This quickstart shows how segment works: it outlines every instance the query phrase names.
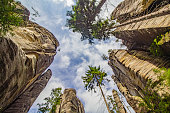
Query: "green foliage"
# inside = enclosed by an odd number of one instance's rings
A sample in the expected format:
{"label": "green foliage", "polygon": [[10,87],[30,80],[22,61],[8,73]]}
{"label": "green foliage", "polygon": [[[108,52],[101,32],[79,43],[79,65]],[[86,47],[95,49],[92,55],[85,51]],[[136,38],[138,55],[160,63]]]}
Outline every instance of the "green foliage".
{"label": "green foliage", "polygon": [[162,36],[157,36],[157,38],[155,38],[153,43],[151,44],[150,48],[150,52],[155,56],[162,56],[162,54],[163,54],[159,44],[158,42],[162,39]]}
{"label": "green foliage", "polygon": [[143,101],[145,102],[141,102],[140,105],[145,107],[147,111],[147,112],[162,113],[168,113],[170,110],[170,98],[169,94],[164,95],[160,96],[159,96],[157,92],[158,92],[159,88],[156,88],[157,86],[162,85],[166,85],[168,88],[170,85],[170,69],[163,68],[159,70],[157,69],[154,70],[155,74],[159,74],[158,79],[157,81],[153,82],[151,81],[153,80],[148,80],[147,84],[144,91],[143,90],[144,96]]}
{"label": "green foliage", "polygon": [[16,2],[15,2],[12,0],[1,0],[0,3],[0,35],[2,35],[6,34],[7,31],[12,30],[12,26],[20,26],[23,22],[22,16],[21,18],[20,15],[17,11],[16,8]]}
{"label": "green foliage", "polygon": [[170,86],[170,68],[167,68],[169,69],[162,67],[164,68],[162,68],[158,70],[159,69],[154,69],[154,72],[159,75],[158,78],[159,76],[159,81],[160,81],[162,85],[165,80],[165,85]]}
{"label": "green foliage", "polygon": [[82,76],[83,81],[85,85],[86,90],[90,91],[94,90],[94,92],[96,92],[95,90],[95,86],[98,86],[100,88],[102,96],[103,96],[107,109],[109,113],[111,113],[105,97],[101,87],[101,85],[104,85],[104,80],[109,80],[105,78],[107,75],[105,72],[100,69],[100,66],[96,67],[89,66],[89,70],[86,72],[86,76]]}
{"label": "green foliage", "polygon": [[59,88],[54,88],[56,89],[52,89],[52,91],[50,95],[51,96],[44,99],[46,102],[41,104],[38,103],[37,105],[39,106],[38,113],[48,113],[46,112],[51,113],[55,113],[56,109],[56,105],[60,105],[60,96],[62,95],[61,90],[63,89]]}
{"label": "green foliage", "polygon": [[115,101],[111,95],[108,95],[107,97],[108,103],[111,113],[115,113],[119,112],[117,105]]}
{"label": "green foliage", "polygon": [[100,66],[96,67],[89,66],[89,70],[86,72],[86,76],[82,76],[83,81],[85,85],[86,90],[90,91],[93,90],[95,91],[93,92],[97,92],[95,90],[95,85],[99,86],[99,84],[102,85],[104,85],[103,81],[108,79],[104,78],[108,75],[103,71],[100,69]]}
{"label": "green foliage", "polygon": [[66,22],[66,26],[70,28],[68,29],[72,29],[73,32],[76,32],[81,33],[82,37],[81,36],[81,40],[85,40],[88,39],[90,44],[92,44],[94,39],[104,40],[109,38],[111,33],[110,30],[110,25],[111,27],[114,23],[115,22],[111,22],[107,19],[108,20],[98,19],[97,21],[95,17],[98,16],[98,13],[96,13],[98,9],[95,8],[97,8],[96,3],[97,5],[97,1],[95,0],[77,0],[76,5],[72,6],[72,11],[67,11],[67,16],[69,17]]}
{"label": "green foliage", "polygon": [[166,41],[169,37],[168,38],[168,34],[170,33],[170,31],[166,32],[165,34],[161,34],[161,35],[156,37],[150,47],[150,52],[155,56],[160,56],[164,55],[163,50],[162,52],[161,46],[163,43],[162,39],[165,38]]}
{"label": "green foliage", "polygon": [[109,56],[111,54],[112,50],[113,49],[109,49],[108,52]]}
{"label": "green foliage", "polygon": [[104,20],[100,19],[98,21],[92,25],[92,36],[96,39],[100,40],[104,40],[109,39],[111,32],[111,26],[112,26],[116,23],[111,23],[110,24],[109,19]]}

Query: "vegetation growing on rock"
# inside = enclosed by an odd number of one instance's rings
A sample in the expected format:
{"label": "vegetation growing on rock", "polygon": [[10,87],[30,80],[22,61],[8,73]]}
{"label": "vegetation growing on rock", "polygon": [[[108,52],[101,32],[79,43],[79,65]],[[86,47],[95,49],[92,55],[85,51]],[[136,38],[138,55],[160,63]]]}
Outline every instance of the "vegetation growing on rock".
{"label": "vegetation growing on rock", "polygon": [[168,113],[170,110],[170,94],[165,94],[160,96],[158,93],[158,89],[159,90],[164,88],[164,85],[168,86],[168,89],[166,90],[170,90],[170,69],[162,68],[160,69],[155,69],[155,74],[159,75],[158,76],[158,80],[153,82],[150,78],[150,81],[149,79],[145,88],[145,90],[143,90],[144,96],[142,99],[143,99],[143,102],[140,103],[140,105],[145,107],[147,112],[162,113]]}
{"label": "vegetation growing on rock", "polygon": [[12,30],[12,26],[20,26],[23,22],[23,20],[19,13],[16,9],[16,7],[17,3],[15,2],[13,1],[15,0],[1,0],[0,3],[0,35],[6,34],[7,31]]}
{"label": "vegetation growing on rock", "polygon": [[153,55],[157,56],[161,56],[165,54],[165,52],[164,54],[161,46],[165,43],[169,41],[170,41],[170,37],[169,34],[170,36],[170,31],[169,31],[164,34],[162,34],[156,37],[150,47],[150,51]]}

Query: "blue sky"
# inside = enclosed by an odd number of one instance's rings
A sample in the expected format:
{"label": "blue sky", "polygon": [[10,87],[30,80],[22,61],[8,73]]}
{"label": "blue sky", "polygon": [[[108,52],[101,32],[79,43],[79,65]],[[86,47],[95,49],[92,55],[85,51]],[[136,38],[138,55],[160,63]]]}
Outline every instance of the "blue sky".
{"label": "blue sky", "polygon": [[[98,66],[100,65],[102,69],[106,71],[109,76],[107,77],[112,81],[108,83],[107,82],[105,87],[103,87],[105,94],[110,95],[112,90],[117,88],[115,84],[111,78],[112,73],[113,75],[112,69],[108,66],[107,61],[103,61],[101,57],[104,54],[108,54],[108,49],[117,49],[121,48],[121,42],[122,41],[116,42],[114,41],[117,40],[113,37],[106,41],[102,41],[98,42],[98,41],[93,45],[88,44],[88,41],[81,41],[80,39],[81,35],[77,33],[74,33],[65,27],[66,15],[66,10],[71,10],[71,6],[74,4],[74,0],[20,0],[23,5],[29,9],[32,14],[33,12],[31,6],[39,12],[40,17],[32,17],[35,19],[35,22],[44,27],[54,34],[58,40],[61,45],[57,48],[61,50],[58,51],[53,62],[49,68],[52,70],[53,75],[46,87],[39,96],[31,108],[29,113],[36,113],[38,109],[37,103],[42,103],[44,98],[49,96],[52,88],[62,87],[62,89],[69,88],[75,88],[77,91],[77,95],[78,97],[84,105],[86,113],[107,113],[105,105],[103,100],[98,89],[96,93],[89,92],[84,89],[84,85],[81,79],[81,76],[85,75],[85,71],[88,69],[88,65]],[[115,6],[123,0],[113,0],[107,1],[107,7],[109,8],[109,12],[106,11],[106,5],[103,7],[104,11],[99,15],[103,16],[107,16],[114,8],[111,3],[115,5]]]}

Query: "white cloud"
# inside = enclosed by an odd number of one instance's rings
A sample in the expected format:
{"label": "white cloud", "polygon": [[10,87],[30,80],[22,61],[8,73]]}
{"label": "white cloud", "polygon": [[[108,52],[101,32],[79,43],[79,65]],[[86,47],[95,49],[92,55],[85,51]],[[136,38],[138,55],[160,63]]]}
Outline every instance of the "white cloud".
{"label": "white cloud", "polygon": [[61,60],[59,64],[59,68],[68,68],[68,67],[70,63],[70,58],[67,56],[61,56]]}
{"label": "white cloud", "polygon": [[[85,71],[88,69],[88,65],[99,66],[99,65],[108,73],[109,77],[108,78],[111,79],[110,76],[111,75],[113,74],[112,69],[108,66],[107,61],[103,61],[101,57],[103,53],[104,54],[108,55],[107,54],[108,49],[116,49],[120,48],[120,44],[121,42],[116,43],[114,37],[107,41],[103,41],[99,42],[96,41],[97,43],[93,45],[88,44],[88,41],[81,41],[80,39],[81,35],[77,33],[74,33],[68,30],[68,28],[65,28],[65,19],[66,19],[65,15],[67,10],[71,8],[69,7],[74,4],[73,0],[41,0],[31,1],[25,0],[28,2],[23,1],[23,3],[29,7],[34,6],[34,8],[38,10],[41,16],[35,20],[40,24],[52,32],[56,37],[59,40],[60,46],[59,48],[61,49],[57,54],[54,61],[50,67],[53,71],[53,75],[45,89],[43,91],[37,99],[32,108],[31,107],[32,110],[36,108],[36,104],[38,103],[42,103],[44,98],[49,96],[52,88],[60,87],[65,88],[72,87],[76,89],[77,91],[77,95],[84,104],[86,113],[107,113],[105,105],[103,101],[103,98],[101,98],[100,92],[98,89],[98,93],[94,93],[88,92],[84,89],[84,85],[81,76],[85,75]],[[107,83],[104,89],[104,93],[111,94],[112,89],[116,89],[114,82],[112,81],[109,83]],[[106,88],[110,90],[106,91]]]}
{"label": "white cloud", "polygon": [[69,6],[69,7],[73,5],[74,4],[73,0],[66,0],[67,6]]}
{"label": "white cloud", "polygon": [[55,3],[58,4],[59,2],[63,2],[65,5],[66,6],[70,7],[71,6],[74,4],[73,0],[51,0]]}

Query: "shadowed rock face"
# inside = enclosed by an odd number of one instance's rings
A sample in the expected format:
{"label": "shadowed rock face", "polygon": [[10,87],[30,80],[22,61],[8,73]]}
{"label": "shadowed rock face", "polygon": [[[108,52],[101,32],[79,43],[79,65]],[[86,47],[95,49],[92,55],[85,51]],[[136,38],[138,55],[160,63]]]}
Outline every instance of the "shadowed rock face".
{"label": "shadowed rock face", "polygon": [[[170,68],[170,59],[167,57],[155,57],[149,53],[150,47],[156,37],[166,33],[166,40],[165,36],[161,39],[162,45],[160,48],[165,55],[170,55],[170,38],[168,32],[170,28],[170,4],[169,0],[125,0],[119,4],[115,9],[111,15],[120,22],[120,25],[114,26],[112,27],[117,29],[115,29],[114,34],[117,38],[122,39],[123,44],[127,46],[128,50],[114,50],[110,53],[109,60],[109,64],[115,73],[112,77],[116,83],[120,91],[125,97],[127,101],[133,108],[137,113],[146,112],[145,108],[138,105],[142,101],[141,97],[144,97],[143,91],[146,86],[147,80],[150,79],[153,81],[157,81],[158,79],[157,75],[153,71],[153,69],[158,69],[162,67]],[[157,86],[159,96],[161,96],[169,94],[170,90],[167,86]],[[156,89],[151,89],[154,90]]]}
{"label": "shadowed rock face", "polygon": [[52,74],[51,70],[47,70],[45,73],[38,77],[36,81],[30,86],[21,94],[17,97],[13,103],[6,108],[7,109],[2,112],[4,113],[27,113],[29,110],[31,106],[39,95],[43,89],[44,89]]}
{"label": "shadowed rock face", "polygon": [[[157,76],[159,76],[153,72],[153,69],[158,69],[161,67],[163,67],[170,68],[170,59],[167,57],[155,57],[149,53],[148,52],[133,50],[113,50],[110,54],[109,61],[110,59],[109,64],[113,70],[114,73],[116,74],[111,77],[113,78],[122,94],[124,95],[127,100],[128,103],[133,107],[135,111],[140,113],[140,112],[144,110],[143,108],[139,107],[139,102],[142,100],[139,98],[144,96],[144,95],[142,91],[143,90],[145,89],[146,83],[148,79],[152,79],[150,80],[154,81],[158,80]],[[169,94],[170,90],[168,87],[164,86],[162,86],[158,88],[161,89],[157,92],[160,96],[164,95]]]}
{"label": "shadowed rock face", "polygon": [[[144,3],[142,2],[147,0],[124,0],[123,2],[119,4],[115,10],[113,11],[112,15],[114,18],[119,20],[121,24],[117,26],[116,27],[115,25],[116,29],[114,32],[114,34],[117,38],[122,39],[124,45],[126,45],[128,49],[133,49],[140,50],[149,51],[149,48],[153,41],[156,37],[162,34],[165,34],[170,28],[170,7],[169,0],[148,0],[148,2]],[[167,51],[167,49],[170,50],[169,46],[170,42],[168,40],[168,45],[164,43],[163,50],[165,52],[170,53],[170,51]]]}
{"label": "shadowed rock face", "polygon": [[112,13],[111,15],[113,18],[114,19],[118,19],[120,23],[122,23],[128,20],[129,20],[140,17],[141,16],[152,13],[152,12],[156,12],[157,11],[162,7],[167,6],[165,5],[169,4],[169,0],[125,0],[121,2],[115,9]]}
{"label": "shadowed rock face", "polygon": [[[38,77],[40,77],[43,72],[47,69],[52,62],[56,53],[57,46],[59,46],[59,44],[54,35],[44,28],[35,23],[34,23],[30,21],[26,22],[29,23],[24,27],[14,27],[12,32],[14,35],[7,33],[7,35],[3,36],[0,37],[0,90],[0,111],[4,110],[6,108],[12,103],[32,85]],[[29,105],[30,107],[33,102],[34,98]],[[25,15],[29,16],[29,13]]]}
{"label": "shadowed rock face", "polygon": [[76,97],[76,90],[71,88],[69,89],[65,89],[63,94],[61,98],[61,102],[59,112],[55,112],[58,113],[85,113],[83,105],[80,100]]}

